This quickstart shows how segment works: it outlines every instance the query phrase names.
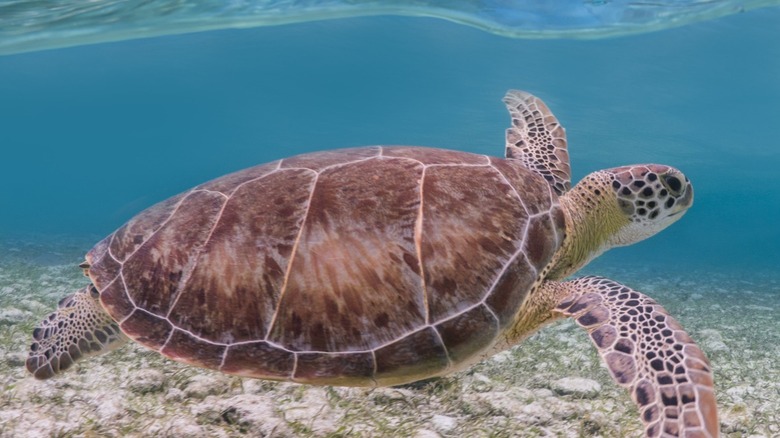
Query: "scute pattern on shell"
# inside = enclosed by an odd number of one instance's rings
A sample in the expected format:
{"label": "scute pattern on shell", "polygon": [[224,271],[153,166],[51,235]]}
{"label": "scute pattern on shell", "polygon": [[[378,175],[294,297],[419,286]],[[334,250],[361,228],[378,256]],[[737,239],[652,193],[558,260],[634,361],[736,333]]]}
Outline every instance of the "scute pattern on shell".
{"label": "scute pattern on shell", "polygon": [[129,337],[176,360],[246,376],[325,384],[360,385],[401,383],[435,375],[470,360],[488,349],[511,321],[538,276],[562,241],[561,211],[553,191],[543,178],[515,162],[468,153],[415,147],[373,147],[306,154],[255,167],[211,181],[142,212],[88,253],[89,274],[101,294],[101,303]]}

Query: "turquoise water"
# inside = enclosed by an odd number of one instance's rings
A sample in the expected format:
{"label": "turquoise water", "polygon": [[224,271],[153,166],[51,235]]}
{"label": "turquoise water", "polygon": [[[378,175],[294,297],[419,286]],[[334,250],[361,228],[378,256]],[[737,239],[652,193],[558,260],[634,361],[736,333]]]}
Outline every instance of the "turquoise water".
{"label": "turquoise water", "polygon": [[[662,30],[599,39],[549,38],[514,39],[461,23],[427,17],[371,16],[126,40],[90,45],[53,34],[19,50],[37,50],[0,56],[0,401],[0,436],[230,436],[281,433],[277,436],[350,436],[388,436],[388,427],[400,436],[551,436],[636,436],[640,425],[628,395],[612,383],[582,331],[569,322],[544,330],[516,349],[429,387],[362,393],[229,378],[173,363],[133,345],[84,365],[66,377],[38,383],[22,368],[32,329],[64,295],[85,284],[77,264],[93,244],[145,208],[204,181],[249,166],[309,151],[375,144],[412,144],[502,156],[509,118],[500,99],[509,88],[528,90],[545,100],[567,129],[574,181],[595,170],[643,162],[669,164],[682,170],[693,182],[696,202],[684,218],[652,239],[604,254],[585,269],[586,273],[606,275],[652,295],[680,320],[712,360],[724,436],[780,436],[780,317],[780,7],[768,7],[685,25],[643,27]],[[593,400],[555,395],[549,383],[571,376],[592,378],[604,386]],[[438,416],[440,435],[421,433]],[[537,412],[548,412],[540,433]],[[322,424],[320,411],[337,419]],[[561,34],[548,25],[549,37]]]}
{"label": "turquoise water", "polygon": [[682,272],[693,267],[741,273],[752,269],[775,270],[780,259],[780,183],[780,132],[780,8],[767,8],[659,32],[599,40],[527,40],[506,38],[461,25],[428,18],[375,17],[334,20],[241,30],[226,30],[0,56],[0,115],[3,171],[0,175],[0,236],[33,235],[43,239],[51,235],[84,236],[89,243],[109,233],[140,210],[200,182],[241,168],[306,151],[371,144],[408,144],[443,147],[497,155],[503,154],[503,132],[509,121],[500,99],[508,88],[526,89],[544,98],[568,130],[574,181],[593,170],[638,162],[668,163],[681,169],[693,180],[697,201],[687,216],[664,233],[636,246],[607,253],[607,262],[654,263]]}

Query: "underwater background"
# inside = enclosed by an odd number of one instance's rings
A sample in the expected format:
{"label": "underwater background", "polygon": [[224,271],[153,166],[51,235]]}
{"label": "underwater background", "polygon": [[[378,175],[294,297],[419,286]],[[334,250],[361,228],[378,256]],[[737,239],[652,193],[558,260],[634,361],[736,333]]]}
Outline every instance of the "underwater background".
{"label": "underwater background", "polygon": [[[630,436],[637,431],[628,396],[614,388],[583,334],[571,325],[561,325],[498,360],[451,381],[451,385],[401,395],[400,405],[368,397],[388,409],[387,418],[408,418],[382,427],[348,428],[365,415],[339,415],[339,402],[364,397],[356,392],[322,393],[337,421],[332,429],[317,429],[309,417],[300,420],[303,429],[281,422],[268,430],[261,419],[226,420],[224,400],[240,395],[279,391],[303,407],[318,403],[282,384],[236,383],[237,379],[208,374],[216,383],[202,394],[186,389],[207,378],[137,348],[101,358],[93,375],[84,364],[73,379],[46,386],[27,377],[22,366],[31,328],[65,295],[85,282],[77,266],[90,246],[148,206],[202,182],[242,168],[296,154],[325,149],[378,144],[403,144],[439,147],[502,156],[509,117],[500,99],[509,88],[531,91],[545,101],[567,130],[574,181],[595,170],[646,161],[678,167],[693,181],[695,204],[681,221],[648,241],[606,253],[586,268],[586,273],[610,276],[656,298],[689,329],[713,361],[724,433],[730,436],[780,436],[780,94],[780,8],[773,6],[646,32],[584,40],[575,34],[549,38],[516,38],[437,18],[382,15],[355,17],[193,33],[117,41],[13,53],[0,56],[0,305],[0,375],[5,394],[0,401],[0,436],[110,435],[230,435],[325,436],[329,434],[459,436],[467,423],[482,424],[474,434],[553,436]],[[521,410],[559,395],[532,391],[548,388],[547,381],[584,373],[605,385],[597,401],[572,401],[566,409],[543,405],[553,416],[541,419]],[[453,386],[466,405],[486,379],[506,392],[528,381],[528,394],[510,396],[521,407],[453,408],[444,402]],[[182,430],[164,412],[156,417],[133,404],[195,406],[209,397],[217,413],[194,410]],[[95,382],[124,382],[115,403],[117,412],[104,413]],[[588,417],[592,403],[604,402],[628,419],[623,422]],[[133,390],[130,369],[158,368],[149,387]],[[52,408],[52,398],[70,404],[87,400],[79,412]],[[501,424],[482,419],[494,417],[505,411]],[[435,419],[430,435],[419,434]]]}

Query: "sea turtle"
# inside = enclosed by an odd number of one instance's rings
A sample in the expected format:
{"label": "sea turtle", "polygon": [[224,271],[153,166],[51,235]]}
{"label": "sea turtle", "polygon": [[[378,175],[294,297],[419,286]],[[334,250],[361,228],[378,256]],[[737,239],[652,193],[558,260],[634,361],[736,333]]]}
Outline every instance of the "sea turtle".
{"label": "sea turtle", "polygon": [[615,381],[630,391],[649,436],[717,437],[718,424],[712,374],[706,357],[680,325],[648,296],[602,276],[565,279],[606,249],[643,240],[678,220],[694,202],[691,182],[676,168],[648,163],[593,172],[572,189],[565,131],[543,101],[526,92],[509,91],[504,100],[513,120],[506,133],[506,159],[442,149],[380,146],[309,153],[257,166],[210,181],[145,210],[92,248],[80,266],[91,283],[60,302],[58,308],[35,329],[26,368],[39,379],[51,378],[83,357],[111,350],[131,339],[174,360],[235,375],[313,384],[356,386],[396,385],[451,373],[516,344],[547,323],[567,315],[586,329]]}

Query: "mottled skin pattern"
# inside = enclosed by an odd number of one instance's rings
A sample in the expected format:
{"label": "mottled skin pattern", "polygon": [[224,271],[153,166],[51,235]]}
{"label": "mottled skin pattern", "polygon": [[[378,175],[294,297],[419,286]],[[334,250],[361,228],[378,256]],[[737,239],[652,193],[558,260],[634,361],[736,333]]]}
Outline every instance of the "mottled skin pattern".
{"label": "mottled skin pattern", "polygon": [[[115,321],[105,312],[94,312],[94,305],[99,293],[92,284],[75,293],[67,296],[58,302],[58,311],[50,314],[33,332],[33,341],[30,347],[30,357],[27,362],[27,368],[36,371],[36,377],[48,376],[59,370],[69,369],[75,361],[110,351],[123,345],[127,340]],[[61,342],[62,337],[72,337],[73,341],[69,343]]]}
{"label": "mottled skin pattern", "polygon": [[578,324],[586,329],[616,382],[629,390],[640,411],[640,416],[645,423],[648,437],[677,436],[704,437],[718,429],[716,406],[711,372],[705,355],[675,319],[651,298],[609,279],[598,277],[585,277],[555,285],[567,298],[556,306],[556,312],[575,318]]}
{"label": "mottled skin pattern", "polygon": [[360,386],[393,385],[450,373],[518,343],[547,323],[568,315],[586,329],[616,382],[628,389],[640,410],[647,436],[717,437],[718,423],[711,370],[704,354],[671,316],[650,298],[614,281],[597,277],[563,281],[605,250],[643,240],[677,221],[693,203],[693,186],[678,169],[653,163],[595,171],[572,188],[565,130],[542,101],[526,92],[510,91],[504,100],[512,117],[506,144],[507,159],[429,148],[381,146],[314,153],[288,158],[224,176],[147,209],[89,251],[82,267],[92,284],[65,300],[36,330],[26,368],[38,378],[50,378],[84,355],[105,351],[124,342],[117,326],[131,339],[174,360],[242,376],[307,383]]}
{"label": "mottled skin pattern", "polygon": [[571,187],[570,167],[565,130],[543,101],[526,92],[520,91],[508,92],[503,100],[512,119],[512,124],[506,133],[506,157],[521,161],[528,168],[543,176],[552,186],[557,195],[564,195]]}

